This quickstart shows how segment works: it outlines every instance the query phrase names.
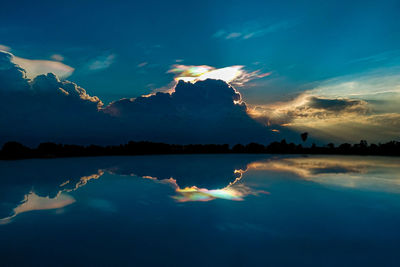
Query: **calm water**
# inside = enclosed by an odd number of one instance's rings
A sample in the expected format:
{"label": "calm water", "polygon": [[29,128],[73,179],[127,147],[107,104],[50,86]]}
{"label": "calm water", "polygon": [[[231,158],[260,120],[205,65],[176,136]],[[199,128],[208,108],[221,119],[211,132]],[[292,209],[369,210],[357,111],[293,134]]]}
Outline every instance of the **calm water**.
{"label": "calm water", "polygon": [[26,265],[55,266],[71,265],[94,266],[126,265],[189,266],[311,266],[366,266],[400,266],[400,159],[381,157],[311,156],[203,155],[180,156],[107,157],[11,161],[0,161],[0,266]]}

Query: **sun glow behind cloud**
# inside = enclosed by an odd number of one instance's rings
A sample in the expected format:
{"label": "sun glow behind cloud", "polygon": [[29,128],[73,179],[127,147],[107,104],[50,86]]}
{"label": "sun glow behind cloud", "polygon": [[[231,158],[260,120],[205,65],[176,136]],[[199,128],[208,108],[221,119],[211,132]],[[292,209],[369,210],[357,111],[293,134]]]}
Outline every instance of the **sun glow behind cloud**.
{"label": "sun glow behind cloud", "polygon": [[[241,87],[252,80],[259,79],[269,76],[273,73],[271,72],[262,72],[262,70],[249,71],[245,70],[243,65],[237,65],[226,67],[220,68],[216,68],[211,66],[205,65],[186,65],[176,64],[171,67],[172,68],[166,72],[175,74],[174,80],[166,86],[156,89],[151,93],[146,95],[142,95],[142,97],[149,97],[156,94],[158,92],[162,92],[171,94],[175,91],[175,87],[179,81],[183,81],[188,82],[195,83],[199,81],[203,81],[208,79],[221,80],[227,83],[231,86],[236,87]],[[239,92],[235,88],[235,91]]]}
{"label": "sun glow behind cloud", "polygon": [[258,70],[251,72],[246,71],[242,65],[237,65],[221,68],[216,68],[211,66],[205,65],[175,65],[167,72],[176,74],[175,81],[179,81],[182,80],[186,82],[193,82],[202,81],[208,79],[213,79],[222,80],[232,85],[237,86],[242,86],[251,80],[267,77],[267,76],[271,75],[271,72],[262,73],[261,70]]}
{"label": "sun glow behind cloud", "polygon": [[266,125],[279,125],[288,127],[292,130],[300,132],[306,131],[311,132],[314,138],[338,143],[345,142],[358,142],[361,138],[373,142],[383,142],[397,139],[400,131],[399,115],[400,86],[399,67],[380,69],[357,75],[350,75],[331,79],[321,82],[316,86],[300,93],[294,99],[255,106],[247,105],[249,115]]}

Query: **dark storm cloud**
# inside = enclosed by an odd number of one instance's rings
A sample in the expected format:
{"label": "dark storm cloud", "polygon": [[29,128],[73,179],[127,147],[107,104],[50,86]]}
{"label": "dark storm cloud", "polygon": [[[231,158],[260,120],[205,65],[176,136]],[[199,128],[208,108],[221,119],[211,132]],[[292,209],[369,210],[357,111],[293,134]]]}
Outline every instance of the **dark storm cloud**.
{"label": "dark storm cloud", "polygon": [[0,50],[0,92],[5,91],[24,91],[30,88],[26,77],[25,70],[16,65],[12,61],[12,54]]}
{"label": "dark storm cloud", "polygon": [[149,97],[139,97],[135,99],[121,99],[104,108],[98,97],[88,95],[86,90],[69,81],[60,81],[54,74],[40,75],[31,80],[26,78],[24,70],[10,61],[13,55],[0,51],[0,143],[13,140],[31,144],[44,141],[64,142],[84,144],[93,143],[119,143],[131,140],[143,140],[173,143],[236,143],[261,142],[265,143],[271,141],[268,129],[249,117],[244,103],[239,104],[241,96],[237,91],[223,81],[209,80],[198,82],[194,84],[179,82],[174,93],[158,93]]}
{"label": "dark storm cloud", "polygon": [[333,112],[341,112],[346,110],[361,111],[365,111],[364,105],[365,107],[366,102],[361,100],[343,99],[331,99],[315,97],[311,97],[307,105],[311,108],[317,109],[321,109]]}
{"label": "dark storm cloud", "polygon": [[172,94],[164,93],[158,93],[149,97],[139,97],[135,99],[123,99],[115,102],[106,107],[104,111],[116,118],[127,131],[130,126],[125,123],[133,123],[140,140],[152,135],[157,140],[165,142],[172,140],[172,142],[191,142],[200,143],[209,142],[224,143],[249,142],[253,141],[266,142],[269,138],[268,130],[260,124],[249,117],[247,113],[245,103],[235,105],[234,101],[240,101],[241,97],[231,86],[220,80],[205,80],[193,84],[180,81]]}

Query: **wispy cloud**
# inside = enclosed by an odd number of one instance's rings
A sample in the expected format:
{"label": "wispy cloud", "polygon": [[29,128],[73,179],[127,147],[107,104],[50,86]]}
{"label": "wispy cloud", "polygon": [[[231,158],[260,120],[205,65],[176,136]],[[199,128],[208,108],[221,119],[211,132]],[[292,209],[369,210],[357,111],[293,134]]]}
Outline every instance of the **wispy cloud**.
{"label": "wispy cloud", "polygon": [[64,60],[64,56],[63,56],[60,54],[53,54],[51,57],[51,59],[58,61],[63,61]]}
{"label": "wispy cloud", "polygon": [[229,40],[230,39],[234,39],[238,38],[242,36],[242,33],[238,32],[231,32],[233,33],[228,33],[230,34],[226,35],[225,39]]}
{"label": "wispy cloud", "polygon": [[230,30],[221,29],[214,33],[213,36],[215,38],[220,38],[228,40],[232,39],[236,39],[247,40],[247,39],[261,37],[267,35],[267,34],[286,30],[296,25],[297,23],[293,21],[283,21],[275,23],[268,25],[260,25],[262,24],[252,22],[238,29]]}
{"label": "wispy cloud", "polygon": [[144,66],[148,65],[148,62],[144,62],[140,63],[136,66],[139,68],[146,67]]}
{"label": "wispy cloud", "polygon": [[88,66],[88,69],[92,71],[98,71],[103,70],[108,68],[114,63],[116,56],[115,54],[111,53],[107,54],[106,54],[99,56],[90,62]]}
{"label": "wispy cloud", "polygon": [[381,63],[379,64],[386,62],[397,62],[400,58],[400,50],[389,50],[391,51],[387,51],[380,53],[363,57],[360,57],[347,62],[347,64],[369,63]]}

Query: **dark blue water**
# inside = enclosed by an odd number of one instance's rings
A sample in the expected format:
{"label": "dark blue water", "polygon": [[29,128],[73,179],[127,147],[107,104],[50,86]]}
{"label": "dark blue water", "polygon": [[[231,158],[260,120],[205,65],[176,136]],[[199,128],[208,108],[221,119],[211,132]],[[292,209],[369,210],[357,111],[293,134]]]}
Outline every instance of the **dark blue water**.
{"label": "dark blue water", "polygon": [[149,266],[385,266],[400,266],[400,159],[380,157],[296,156],[220,155],[185,155],[177,156],[110,157],[9,161],[0,161],[0,266]]}

